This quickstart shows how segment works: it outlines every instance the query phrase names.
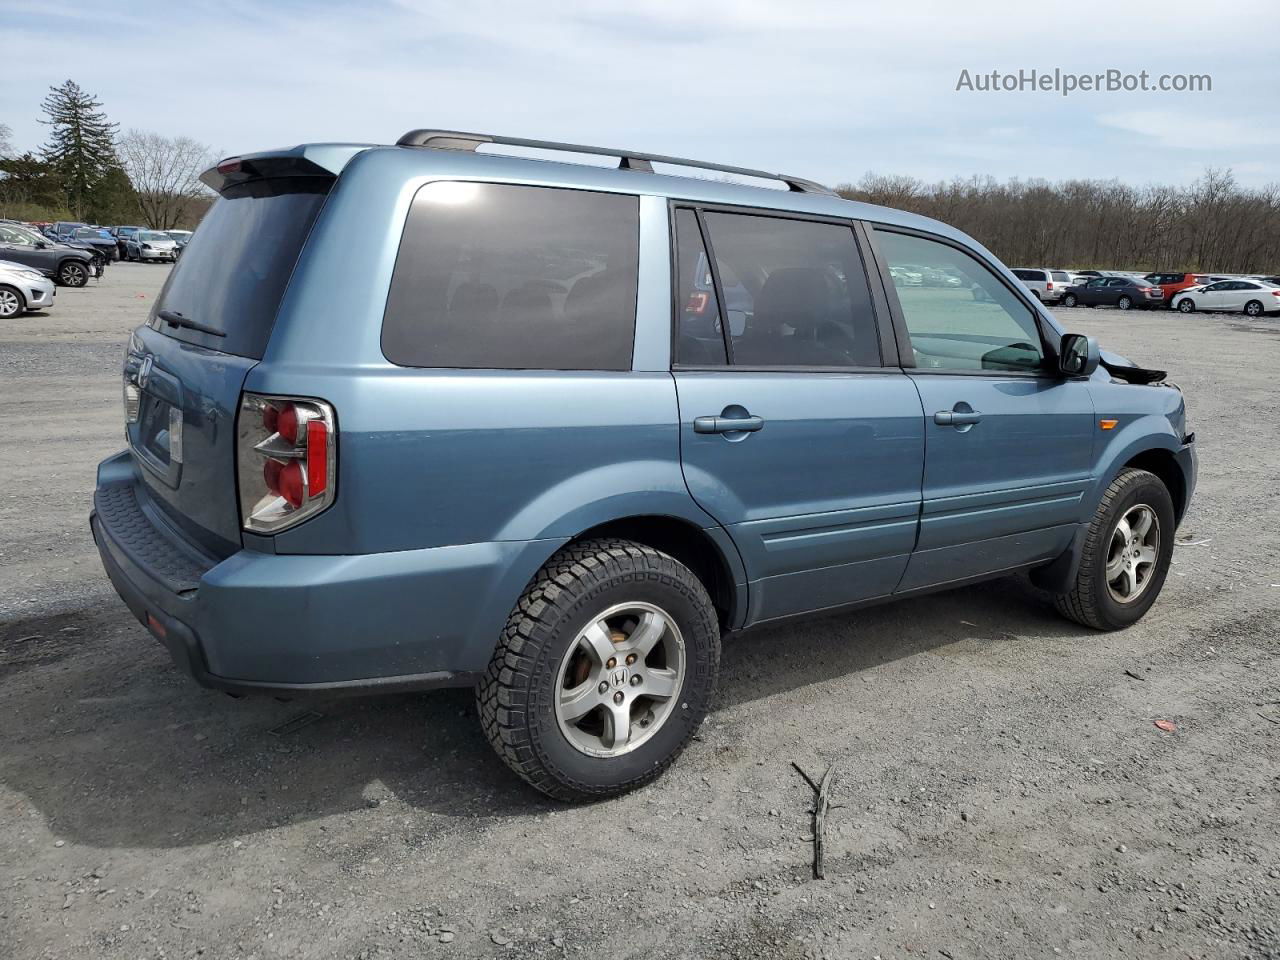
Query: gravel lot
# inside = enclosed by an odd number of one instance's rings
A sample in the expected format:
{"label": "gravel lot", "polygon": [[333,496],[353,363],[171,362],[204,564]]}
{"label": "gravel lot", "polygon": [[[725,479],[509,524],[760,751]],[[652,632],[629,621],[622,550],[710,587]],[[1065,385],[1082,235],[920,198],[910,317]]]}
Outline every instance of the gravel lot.
{"label": "gravel lot", "polygon": [[[1121,634],[1095,635],[1060,619],[1019,579],[744,636],[725,644],[720,703],[696,743],[658,784],[620,800],[572,809],[539,798],[508,773],[482,738],[468,693],[289,703],[232,699],[186,681],[112,594],[86,527],[96,461],[122,446],[118,367],[125,338],[157,293],[167,267],[118,263],[86,290],[60,289],[55,310],[0,326],[0,946],[1,958],[726,957],[1280,957],[1280,408],[1280,322],[1196,315],[1064,309],[1064,323],[1147,365],[1168,369],[1186,391],[1201,453],[1201,481],[1163,597],[1144,621]],[[810,880],[810,790],[790,766],[793,759],[815,777],[836,763],[825,881]],[[312,721],[286,732],[274,729],[300,715]]]}

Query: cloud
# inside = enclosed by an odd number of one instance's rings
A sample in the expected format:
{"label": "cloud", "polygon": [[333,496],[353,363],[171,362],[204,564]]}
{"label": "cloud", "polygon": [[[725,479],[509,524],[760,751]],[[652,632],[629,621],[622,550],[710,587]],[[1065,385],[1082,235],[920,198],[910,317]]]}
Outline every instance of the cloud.
{"label": "cloud", "polygon": [[[392,141],[407,129],[423,126],[489,131],[536,138],[601,143],[773,169],[834,181],[856,179],[869,168],[935,179],[969,175],[1181,179],[1187,157],[1146,114],[1179,114],[1171,129],[1230,110],[1231,116],[1266,115],[1280,69],[1269,49],[1241,48],[1233,34],[1167,17],[1167,4],[1138,0],[1124,17],[1131,24],[1162,22],[1160,51],[1136,63],[1129,29],[1096,35],[1089,43],[1045,45],[1021,3],[999,0],[978,10],[939,0],[876,6],[828,0],[704,0],[544,0],[536,4],[506,0],[385,0],[356,7],[330,0],[192,2],[119,6],[64,0],[53,8],[33,0],[5,0],[5,41],[23,52],[21,69],[0,86],[0,120],[12,126],[19,147],[35,147],[46,134],[36,121],[44,90],[70,76],[95,93],[121,126],[192,136],[229,153],[315,140]],[[1120,69],[1214,74],[1213,95],[1127,95],[979,94],[954,91],[958,72],[1056,67],[1077,72]],[[1214,12],[1223,20],[1264,22],[1271,6],[1255,0],[1224,0]],[[1071,24],[1114,18],[1111,3],[1082,0],[1072,8]],[[134,80],[138,70],[164,77],[165,93],[142,90]],[[1250,177],[1280,180],[1280,161]]]}
{"label": "cloud", "polygon": [[1208,111],[1153,111],[1104,114],[1098,118],[1102,125],[1133,133],[1151,140],[1163,147],[1178,149],[1234,148],[1256,146],[1272,146],[1280,144],[1280,132],[1268,121],[1261,120],[1258,116],[1230,117]]}

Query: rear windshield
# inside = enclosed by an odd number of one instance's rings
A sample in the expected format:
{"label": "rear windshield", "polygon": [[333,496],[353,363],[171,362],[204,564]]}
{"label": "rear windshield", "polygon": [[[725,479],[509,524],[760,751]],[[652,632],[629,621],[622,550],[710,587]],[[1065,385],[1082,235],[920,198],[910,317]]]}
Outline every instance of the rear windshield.
{"label": "rear windshield", "polygon": [[[304,242],[333,181],[320,178],[258,181],[236,187],[214,204],[187,245],[160,294],[150,323],[154,328],[176,338],[232,354],[259,359],[263,356],[285,288]],[[164,322],[161,313],[176,314],[203,327],[222,332],[222,336]]]}

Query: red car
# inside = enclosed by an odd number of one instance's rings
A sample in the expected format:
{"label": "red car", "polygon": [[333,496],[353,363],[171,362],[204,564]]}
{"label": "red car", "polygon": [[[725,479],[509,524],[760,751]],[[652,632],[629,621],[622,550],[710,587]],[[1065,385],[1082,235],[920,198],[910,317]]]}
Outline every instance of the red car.
{"label": "red car", "polygon": [[1161,292],[1161,297],[1165,306],[1169,305],[1176,294],[1191,287],[1203,284],[1207,280],[1201,275],[1177,272],[1178,273],[1154,273],[1146,275],[1144,279],[1153,285],[1157,285]]}

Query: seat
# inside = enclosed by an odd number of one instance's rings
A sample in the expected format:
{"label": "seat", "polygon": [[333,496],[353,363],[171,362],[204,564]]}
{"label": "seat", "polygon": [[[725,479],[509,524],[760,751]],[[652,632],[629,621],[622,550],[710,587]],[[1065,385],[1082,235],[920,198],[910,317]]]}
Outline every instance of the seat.
{"label": "seat", "polygon": [[832,319],[834,304],[826,273],[818,268],[789,267],[775,270],[768,277],[755,301],[753,312],[742,335],[733,341],[734,363],[745,365],[836,365],[849,362],[840,342],[848,337]]}

